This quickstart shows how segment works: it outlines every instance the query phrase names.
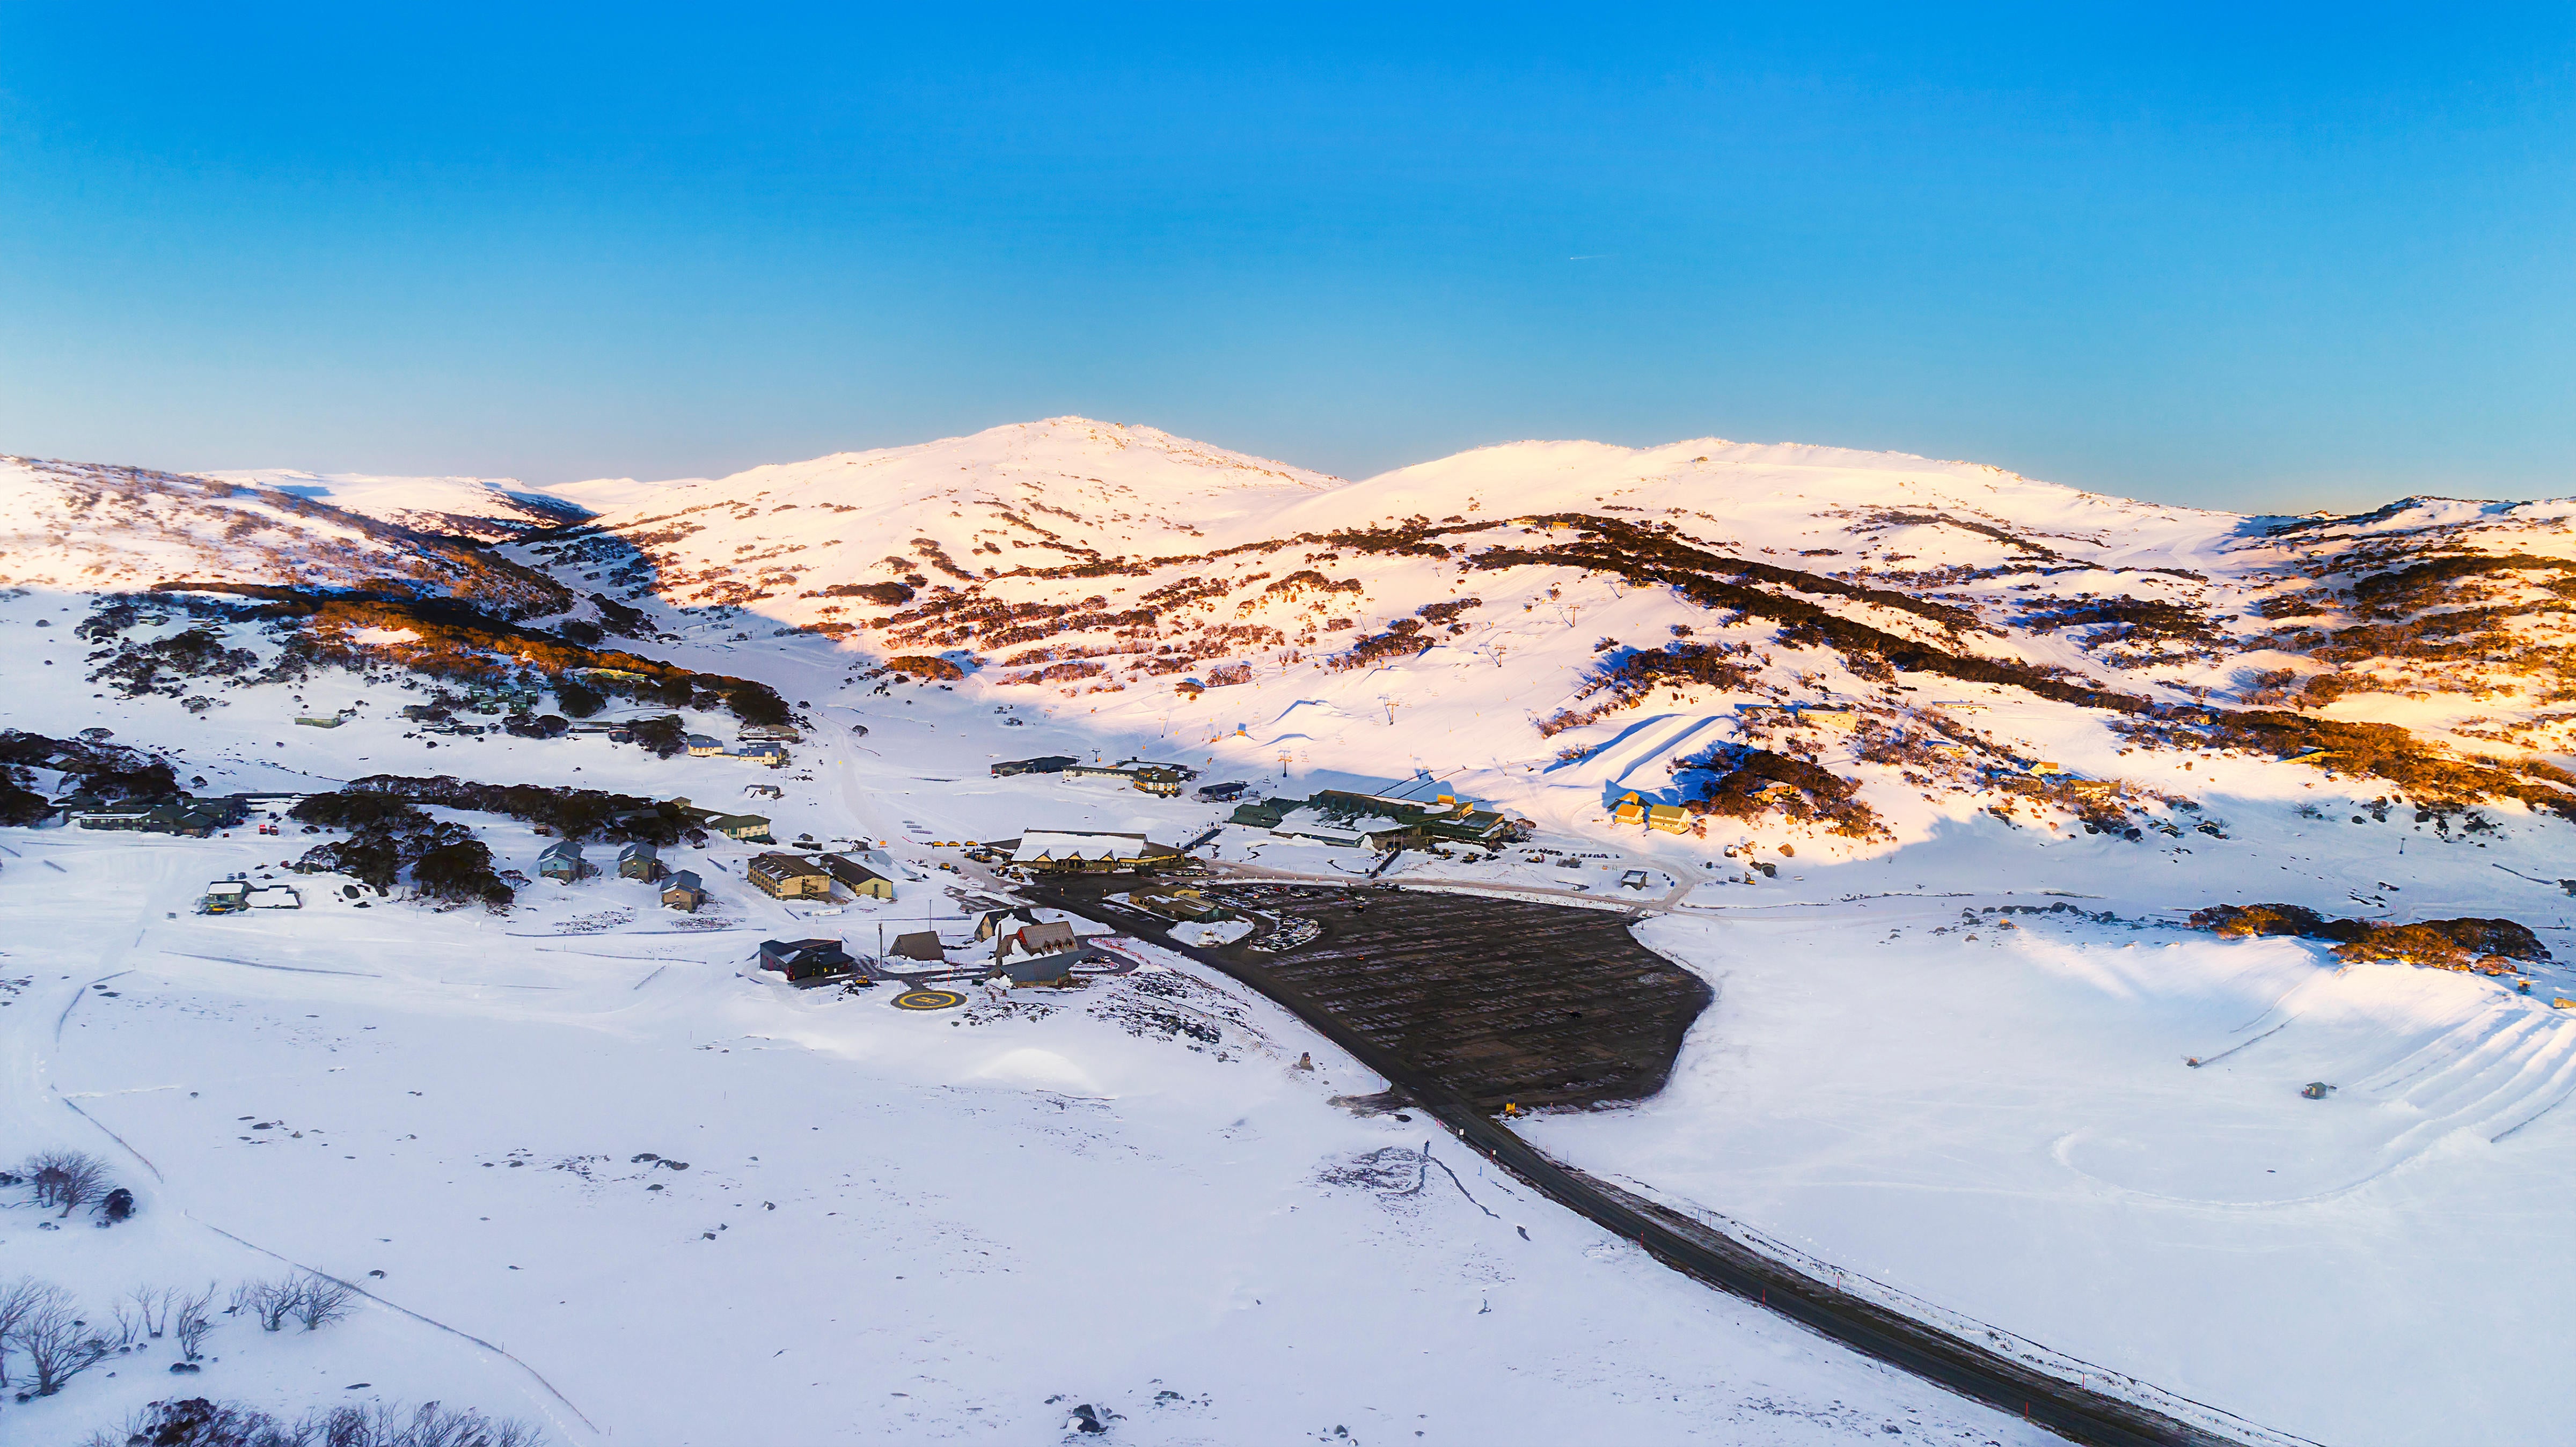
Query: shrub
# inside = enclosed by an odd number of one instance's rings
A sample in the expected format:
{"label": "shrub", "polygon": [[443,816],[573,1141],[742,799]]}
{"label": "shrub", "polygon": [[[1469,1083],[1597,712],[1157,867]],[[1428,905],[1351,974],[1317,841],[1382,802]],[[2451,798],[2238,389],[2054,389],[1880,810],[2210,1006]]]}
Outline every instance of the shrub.
{"label": "shrub", "polygon": [[883,665],[888,671],[909,674],[933,681],[958,681],[964,677],[963,670],[956,664],[946,659],[930,655],[903,655],[888,658]]}

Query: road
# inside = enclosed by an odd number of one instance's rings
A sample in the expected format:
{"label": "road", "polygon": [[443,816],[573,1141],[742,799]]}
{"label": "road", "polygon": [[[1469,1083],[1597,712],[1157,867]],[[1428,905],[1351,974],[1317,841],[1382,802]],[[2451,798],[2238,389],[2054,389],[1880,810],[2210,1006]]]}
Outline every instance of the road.
{"label": "road", "polygon": [[1093,899],[1038,881],[1019,888],[1036,902],[1082,915],[1118,931],[1142,935],[1238,980],[1288,1009],[1355,1059],[1410,1097],[1464,1143],[1551,1199],[1640,1247],[1672,1269],[1767,1307],[1848,1348],[2075,1441],[2105,1447],[2239,1447],[2242,1443],[2304,1440],[2250,1427],[2244,1436],[2220,1434],[2076,1384],[1808,1277],[1686,1217],[1551,1158],[1421,1069],[1370,1041],[1288,980],[1259,963],[1180,943],[1123,913],[1116,921],[1100,919]]}

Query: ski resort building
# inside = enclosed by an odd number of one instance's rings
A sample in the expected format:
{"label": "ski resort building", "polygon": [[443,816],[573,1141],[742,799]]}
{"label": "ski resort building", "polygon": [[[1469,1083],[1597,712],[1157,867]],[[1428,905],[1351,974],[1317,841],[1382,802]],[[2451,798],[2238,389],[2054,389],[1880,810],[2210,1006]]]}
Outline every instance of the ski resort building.
{"label": "ski resort building", "polygon": [[833,880],[856,896],[890,900],[896,897],[894,881],[885,873],[845,854],[831,853],[821,856],[820,865]]}
{"label": "ski resort building", "polygon": [[833,875],[812,862],[792,854],[774,852],[757,855],[744,871],[749,882],[774,898],[783,899],[826,897],[831,893]]}
{"label": "ski resort building", "polygon": [[758,958],[761,969],[776,972],[792,983],[802,986],[816,985],[862,973],[860,962],[848,953],[837,939],[815,938],[792,941],[766,941],[759,946]]}
{"label": "ski resort building", "polygon": [[1041,872],[1133,872],[1165,867],[1179,862],[1182,854],[1171,846],[1154,843],[1141,833],[1030,831],[1017,840],[1007,841],[996,847],[1007,849],[1010,862]]}
{"label": "ski resort building", "polygon": [[1072,756],[1040,756],[1028,759],[996,762],[990,766],[992,777],[1007,777],[1036,773],[1060,773],[1080,762]]}

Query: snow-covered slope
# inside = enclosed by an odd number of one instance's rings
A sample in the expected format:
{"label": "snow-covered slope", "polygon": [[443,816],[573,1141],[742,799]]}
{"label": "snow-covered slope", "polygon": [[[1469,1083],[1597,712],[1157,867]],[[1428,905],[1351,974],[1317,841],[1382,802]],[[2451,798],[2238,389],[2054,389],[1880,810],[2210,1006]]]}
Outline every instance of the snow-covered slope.
{"label": "snow-covered slope", "polygon": [[0,584],[84,592],[138,590],[173,581],[340,589],[387,588],[424,595],[448,595],[505,611],[558,608],[569,599],[537,575],[451,543],[285,492],[197,476],[121,467],[0,456]]}
{"label": "snow-covered slope", "polygon": [[405,477],[347,473],[319,474],[291,469],[213,470],[202,476],[329,504],[335,508],[427,534],[466,537],[488,542],[584,520],[592,511],[565,496],[532,488],[514,479],[447,476]]}
{"label": "snow-covered slope", "polygon": [[[2411,500],[2361,518],[2284,522],[2104,497],[1965,462],[1705,439],[1640,450],[1583,442],[1515,442],[1343,484],[1138,429],[1062,419],[911,447],[766,469],[670,489],[529,560],[616,579],[682,608],[731,607],[840,640],[866,662],[936,655],[1000,697],[1043,696],[1262,757],[1383,775],[1427,767],[1495,800],[1573,824],[1623,794],[1720,813],[1814,848],[1873,849],[1994,806],[2094,827],[2138,827],[2116,803],[2170,787],[2155,769],[2121,780],[2109,760],[2211,748],[2278,756],[2370,753],[2369,772],[2426,803],[2576,810],[2568,606],[2576,565],[2569,504]],[[1764,810],[1708,794],[1749,750],[1825,764],[1858,790],[1843,801],[1777,795]],[[2045,728],[1995,732],[2005,709],[2037,708]],[[1350,725],[1372,715],[1412,725],[1376,736]],[[2363,742],[2352,726],[2398,725]]]}

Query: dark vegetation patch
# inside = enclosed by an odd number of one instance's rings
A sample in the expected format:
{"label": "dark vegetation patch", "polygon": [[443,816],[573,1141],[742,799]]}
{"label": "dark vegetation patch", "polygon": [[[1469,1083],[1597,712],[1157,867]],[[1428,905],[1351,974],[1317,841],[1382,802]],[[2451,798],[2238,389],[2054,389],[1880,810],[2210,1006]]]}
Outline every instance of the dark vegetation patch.
{"label": "dark vegetation patch", "polygon": [[0,808],[18,816],[4,822],[33,823],[48,811],[43,799],[25,787],[32,782],[28,769],[48,768],[68,776],[75,789],[105,799],[156,799],[180,793],[176,774],[168,761],[144,751],[99,740],[60,740],[22,730],[0,730],[0,777],[14,793],[0,795]]}
{"label": "dark vegetation patch", "polygon": [[966,674],[959,665],[947,659],[932,655],[904,655],[888,658],[882,668],[888,672],[914,675],[929,680],[951,681],[962,680]]}
{"label": "dark vegetation patch", "polygon": [[359,815],[385,807],[387,801],[435,805],[452,809],[505,815],[548,829],[568,839],[598,838],[612,842],[640,841],[660,845],[674,844],[696,826],[677,805],[636,796],[563,786],[497,785],[461,780],[451,776],[404,776],[379,774],[356,779],[338,793],[313,796],[295,810],[297,818],[338,827],[340,820],[325,816],[336,810],[356,811]]}
{"label": "dark vegetation patch", "polygon": [[2476,554],[2435,558],[2361,580],[2352,587],[2356,602],[2376,612],[2403,613],[2449,601],[2442,585],[2458,579],[2510,571],[2576,573],[2576,560],[2525,554]]}
{"label": "dark vegetation patch", "polygon": [[[282,661],[360,668],[383,661],[429,677],[468,683],[503,685],[528,669],[557,682],[574,674],[585,687],[650,703],[727,710],[746,723],[777,724],[789,721],[789,708],[771,687],[758,681],[695,671],[620,650],[593,647],[446,600],[321,593],[313,590],[230,584],[160,584],[154,590],[218,592],[253,600],[239,615],[293,625]],[[372,629],[414,636],[392,641],[363,641],[355,635]]]}
{"label": "dark vegetation patch", "polygon": [[915,596],[915,590],[906,584],[889,581],[863,584],[844,583],[805,593],[804,597],[856,598],[882,606],[897,606],[911,601]]}
{"label": "dark vegetation patch", "polygon": [[2226,747],[2302,756],[2319,766],[2388,780],[2405,788],[2430,814],[2456,813],[2484,799],[2508,798],[2576,822],[2576,775],[2535,757],[2512,761],[2471,759],[2428,745],[2398,725],[2326,720],[2280,709],[2176,711],[2171,717],[2126,721],[2122,730],[2133,738],[2169,747]]}
{"label": "dark vegetation patch", "polygon": [[1678,640],[1659,649],[1624,651],[1592,673],[1578,693],[1578,701],[1607,695],[1588,707],[1569,708],[1536,723],[1542,738],[1593,722],[1608,714],[1643,703],[1657,688],[1707,688],[1726,692],[1752,689],[1757,678],[1749,645],[1724,643],[1706,644]]}
{"label": "dark vegetation patch", "polygon": [[2219,636],[2199,608],[2166,600],[2120,597],[2077,600],[2026,612],[2020,621],[2026,626],[2044,630],[2116,624],[2112,632],[2096,637],[2095,642],[2178,640],[2197,642],[2215,641]]}
{"label": "dark vegetation patch", "polygon": [[416,806],[390,795],[345,792],[308,797],[290,812],[304,822],[346,830],[346,837],[312,847],[292,866],[299,872],[335,872],[345,874],[385,894],[406,868],[412,870],[415,887],[424,896],[454,903],[480,901],[495,910],[506,909],[515,893],[494,871],[490,849],[465,824],[435,819]]}
{"label": "dark vegetation patch", "polygon": [[2389,960],[2441,968],[2503,973],[2509,962],[2549,962],[2553,955],[2529,928],[2509,919],[2469,917],[2397,925],[2325,916],[2299,905],[2269,903],[2252,905],[2218,905],[2194,912],[2190,925],[2226,937],[2283,936],[2335,941],[2335,956],[2348,961]]}
{"label": "dark vegetation patch", "polygon": [[1683,806],[1692,812],[1753,821],[1775,812],[1797,822],[1817,824],[1838,835],[1862,840],[1894,836],[1875,811],[1858,797],[1859,782],[1838,776],[1816,764],[1766,750],[1746,748],[1717,751],[1684,765],[1718,775]]}

